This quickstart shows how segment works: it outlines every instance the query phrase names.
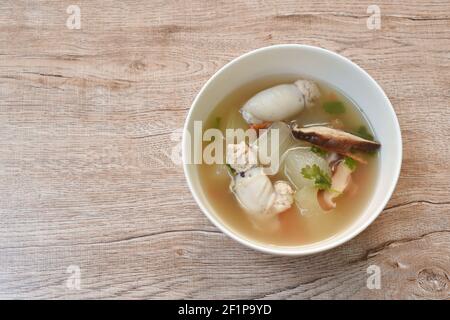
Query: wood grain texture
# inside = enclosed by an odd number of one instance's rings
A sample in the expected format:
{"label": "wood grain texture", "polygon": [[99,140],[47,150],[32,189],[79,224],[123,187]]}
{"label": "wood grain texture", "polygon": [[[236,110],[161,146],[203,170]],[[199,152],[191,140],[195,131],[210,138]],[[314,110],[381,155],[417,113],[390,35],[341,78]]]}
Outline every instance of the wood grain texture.
{"label": "wood grain texture", "polygon": [[[326,298],[371,299],[450,299],[450,174],[448,169],[450,117],[450,4],[447,0],[409,1],[296,1],[220,1],[182,0],[76,1],[81,9],[81,30],[70,30],[65,26],[69,1],[33,1],[5,0],[0,5],[0,298],[179,298],[322,299]],[[340,53],[356,62],[377,80],[390,98],[400,121],[404,143],[404,161],[398,186],[386,209],[368,229],[349,243],[326,253],[302,258],[274,257],[252,251],[234,242],[218,231],[202,214],[189,193],[181,167],[170,162],[171,150],[178,142],[175,130],[181,128],[192,100],[205,81],[226,62],[252,49],[277,43],[300,43],[320,46]],[[381,8],[382,30],[367,30],[367,6],[375,3]],[[69,265],[78,265],[81,271],[81,290],[71,290],[66,287]],[[369,290],[366,284],[370,264],[381,267],[381,290]]]}

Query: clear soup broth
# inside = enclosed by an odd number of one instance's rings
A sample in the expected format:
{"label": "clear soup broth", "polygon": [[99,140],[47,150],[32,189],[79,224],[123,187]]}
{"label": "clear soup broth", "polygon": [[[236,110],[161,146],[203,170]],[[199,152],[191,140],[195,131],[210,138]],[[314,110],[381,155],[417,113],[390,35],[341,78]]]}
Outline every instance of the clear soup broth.
{"label": "clear soup broth", "polygon": [[[336,208],[329,212],[317,212],[306,215],[302,214],[295,204],[289,209],[278,214],[279,226],[276,230],[266,229],[255,224],[252,218],[240,205],[230,188],[231,179],[225,164],[204,164],[196,165],[203,191],[221,221],[233,231],[250,240],[266,244],[281,246],[294,246],[310,244],[332,237],[349,227],[358,217],[368,204],[375,187],[378,168],[378,153],[366,155],[367,164],[358,165],[357,169],[352,173],[352,178],[358,188],[357,193],[352,195],[344,193],[336,199]],[[373,130],[361,110],[346,96],[326,83],[315,81],[321,92],[321,96],[312,108],[306,109],[293,118],[301,125],[321,124],[334,122],[338,121],[343,130],[349,132],[356,132],[363,128],[367,134],[374,136]],[[278,84],[290,83],[300,78],[296,76],[284,75],[261,79],[244,86],[230,94],[217,105],[208,117],[203,129],[212,128],[218,128],[223,132],[228,128],[240,128],[247,129],[248,125],[241,117],[239,111],[246,101],[260,91]],[[341,101],[345,108],[345,113],[333,114],[325,111],[324,104],[329,99]],[[269,178],[275,182],[280,178],[276,175]]]}

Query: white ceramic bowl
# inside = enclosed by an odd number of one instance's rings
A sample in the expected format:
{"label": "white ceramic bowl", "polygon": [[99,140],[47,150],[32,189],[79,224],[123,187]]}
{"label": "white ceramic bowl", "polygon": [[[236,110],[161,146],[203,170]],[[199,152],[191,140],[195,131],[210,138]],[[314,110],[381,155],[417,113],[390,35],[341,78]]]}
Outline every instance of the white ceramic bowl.
{"label": "white ceramic bowl", "polygon": [[[241,243],[251,248],[272,254],[287,255],[305,255],[321,252],[335,247],[342,244],[356,236],[375,220],[387,203],[396,185],[400,171],[402,159],[402,144],[400,128],[396,115],[390,102],[380,86],[360,67],[346,58],[333,52],[320,48],[311,46],[287,44],[261,48],[245,54],[235,59],[223,67],[210,78],[197,95],[191,107],[185,123],[183,134],[182,147],[184,166],[184,170],[189,187],[198,205],[208,218],[224,233]],[[250,82],[268,76],[281,74],[295,74],[309,78],[325,81],[344,93],[360,107],[368,119],[378,140],[382,145],[380,153],[380,167],[376,186],[372,197],[363,213],[346,229],[332,237],[312,244],[297,246],[275,246],[254,241],[234,231],[220,220],[208,200],[203,193],[195,165],[186,164],[189,144],[187,135],[187,131],[193,129],[193,121],[198,120],[205,121],[212,110],[223,98],[241,86]]]}

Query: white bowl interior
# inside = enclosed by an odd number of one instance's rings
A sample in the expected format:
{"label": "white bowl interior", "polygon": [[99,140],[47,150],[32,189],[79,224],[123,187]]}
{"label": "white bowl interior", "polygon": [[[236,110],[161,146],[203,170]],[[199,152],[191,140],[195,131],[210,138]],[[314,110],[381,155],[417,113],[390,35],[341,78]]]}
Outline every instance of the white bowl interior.
{"label": "white bowl interior", "polygon": [[[194,165],[184,165],[185,173],[193,195],[202,210],[218,228],[236,240],[255,249],[274,254],[301,255],[323,251],[344,243],[355,236],[367,227],[380,213],[389,199],[395,187],[400,171],[402,155],[402,146],[401,135],[398,121],[390,102],[379,85],[364,71],[349,60],[330,51],[315,47],[299,45],[277,45],[256,50],[246,54],[232,61],[217,72],[204,86],[194,101],[185,124],[185,130],[193,130],[193,120],[200,120],[205,121],[212,110],[223,98],[243,85],[255,80],[272,75],[289,74],[296,74],[323,81],[330,84],[353,100],[365,114],[382,146],[380,153],[380,168],[376,186],[371,200],[362,214],[347,229],[332,237],[316,243],[306,245],[285,247],[262,244],[237,233],[224,224],[216,214],[213,208],[202,191],[197,171]],[[185,135],[183,135],[183,156],[185,161],[186,150],[188,146]]]}

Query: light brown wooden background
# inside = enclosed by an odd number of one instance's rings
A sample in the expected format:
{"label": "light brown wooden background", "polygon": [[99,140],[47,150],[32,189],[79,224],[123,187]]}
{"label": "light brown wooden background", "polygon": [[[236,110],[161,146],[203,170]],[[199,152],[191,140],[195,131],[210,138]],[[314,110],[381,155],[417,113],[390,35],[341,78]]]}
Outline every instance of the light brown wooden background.
{"label": "light brown wooden background", "polygon": [[[450,298],[450,202],[449,198],[450,60],[450,4],[448,0],[408,1],[298,1],[206,1],[196,0],[62,1],[37,1],[1,0],[0,5],[0,298],[437,298]],[[171,148],[178,142],[170,140],[172,132],[182,126],[192,100],[205,81],[223,64],[252,49],[278,43],[303,43],[331,49],[353,60],[369,72],[386,91],[399,117],[404,141],[404,160],[399,184],[388,206],[377,220],[357,238],[334,250],[318,255],[300,258],[271,256],[252,251],[234,242],[218,231],[199,210],[188,189],[181,168],[170,161]],[[381,31],[366,28],[367,6],[378,4],[382,13]],[[68,30],[66,9],[72,3],[81,7],[81,30]],[[381,290],[370,290],[366,287],[367,267],[374,264],[381,268]],[[79,266],[81,271],[81,290],[71,290],[66,287],[69,265]]]}

